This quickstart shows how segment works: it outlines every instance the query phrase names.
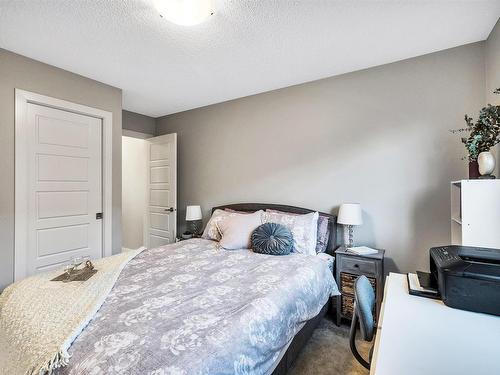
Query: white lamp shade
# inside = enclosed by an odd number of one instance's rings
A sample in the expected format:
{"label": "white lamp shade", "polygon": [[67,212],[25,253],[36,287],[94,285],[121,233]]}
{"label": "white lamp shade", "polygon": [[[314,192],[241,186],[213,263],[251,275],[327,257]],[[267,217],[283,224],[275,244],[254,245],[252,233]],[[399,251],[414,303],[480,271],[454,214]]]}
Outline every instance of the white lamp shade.
{"label": "white lamp shade", "polygon": [[190,26],[198,24],[202,22],[210,16],[214,11],[215,7],[214,0],[155,0],[155,5],[161,16],[174,23],[185,26]]}
{"label": "white lamp shade", "polygon": [[201,208],[199,205],[191,205],[186,207],[186,221],[191,221],[200,220],[202,219],[202,215]]}
{"label": "white lamp shade", "polygon": [[350,225],[362,225],[362,212],[361,207],[359,203],[346,203],[341,205],[339,211],[337,221],[339,224]]}

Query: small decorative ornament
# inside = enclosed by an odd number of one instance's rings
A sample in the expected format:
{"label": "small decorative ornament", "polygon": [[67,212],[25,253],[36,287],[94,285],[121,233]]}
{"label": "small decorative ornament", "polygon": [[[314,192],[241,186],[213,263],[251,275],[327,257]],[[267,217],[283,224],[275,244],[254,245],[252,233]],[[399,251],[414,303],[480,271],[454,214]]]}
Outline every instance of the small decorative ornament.
{"label": "small decorative ornament", "polygon": [[65,267],[65,272],[62,274],[50,280],[53,281],[71,282],[76,281],[85,281],[94,275],[97,271],[94,266],[90,260],[86,260],[82,269],[78,267],[83,263],[77,264],[70,264]]}
{"label": "small decorative ornament", "polygon": [[478,156],[478,162],[479,168],[480,178],[485,179],[495,179],[495,176],[494,176],[490,174],[494,172],[496,162],[495,159],[494,155],[489,151],[484,151],[486,152],[481,152]]}

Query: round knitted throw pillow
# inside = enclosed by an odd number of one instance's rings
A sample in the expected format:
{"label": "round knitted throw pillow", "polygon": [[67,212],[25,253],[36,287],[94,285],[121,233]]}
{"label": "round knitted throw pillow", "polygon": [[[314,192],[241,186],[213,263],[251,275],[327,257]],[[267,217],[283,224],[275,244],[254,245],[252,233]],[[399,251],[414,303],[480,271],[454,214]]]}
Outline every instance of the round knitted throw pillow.
{"label": "round knitted throw pillow", "polygon": [[276,223],[266,223],[261,225],[256,229],[253,232],[251,236],[251,242],[253,251],[257,253],[273,255],[286,255],[290,253],[293,247],[293,236],[290,230],[284,226]]}

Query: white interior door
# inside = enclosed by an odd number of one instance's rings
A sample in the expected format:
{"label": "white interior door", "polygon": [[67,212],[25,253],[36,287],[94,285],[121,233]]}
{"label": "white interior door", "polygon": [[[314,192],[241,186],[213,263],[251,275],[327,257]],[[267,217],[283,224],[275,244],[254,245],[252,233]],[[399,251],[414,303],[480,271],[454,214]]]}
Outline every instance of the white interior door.
{"label": "white interior door", "polygon": [[154,248],[175,242],[176,234],[177,186],[177,136],[175,133],[147,139],[147,205],[145,237],[145,246],[149,248]]}
{"label": "white interior door", "polygon": [[73,256],[89,255],[93,259],[102,257],[102,220],[97,214],[102,213],[102,120],[92,117],[78,114],[35,104],[29,103],[27,107],[27,156],[28,208],[28,221],[26,269],[28,275],[62,266]]}

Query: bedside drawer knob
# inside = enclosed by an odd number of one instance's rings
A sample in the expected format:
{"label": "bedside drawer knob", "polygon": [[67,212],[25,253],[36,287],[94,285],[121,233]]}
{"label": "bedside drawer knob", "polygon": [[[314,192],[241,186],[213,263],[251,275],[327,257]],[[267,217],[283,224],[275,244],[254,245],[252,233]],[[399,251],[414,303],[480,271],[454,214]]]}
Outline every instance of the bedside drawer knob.
{"label": "bedside drawer knob", "polygon": [[356,268],[359,268],[359,265],[358,264],[354,264],[355,269]]}

